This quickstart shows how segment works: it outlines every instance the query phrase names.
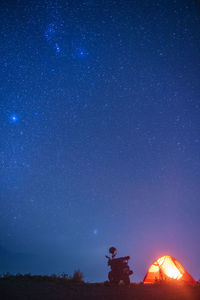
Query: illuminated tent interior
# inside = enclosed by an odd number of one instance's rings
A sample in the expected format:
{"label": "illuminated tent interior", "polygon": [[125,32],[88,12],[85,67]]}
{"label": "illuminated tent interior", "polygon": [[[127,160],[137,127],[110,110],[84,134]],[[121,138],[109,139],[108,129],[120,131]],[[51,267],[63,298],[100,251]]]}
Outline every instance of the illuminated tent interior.
{"label": "illuminated tent interior", "polygon": [[157,281],[173,279],[183,281],[190,283],[195,284],[196,282],[192,277],[183,267],[176,259],[170,256],[162,256],[151,265],[144,279],[144,283],[153,283]]}

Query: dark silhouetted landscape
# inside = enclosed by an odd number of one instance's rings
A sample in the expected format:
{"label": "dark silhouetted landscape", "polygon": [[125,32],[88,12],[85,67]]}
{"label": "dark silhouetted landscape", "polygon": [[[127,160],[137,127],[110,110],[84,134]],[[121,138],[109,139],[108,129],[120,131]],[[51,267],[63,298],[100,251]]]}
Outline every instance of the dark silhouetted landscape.
{"label": "dark silhouetted landscape", "polygon": [[200,284],[192,285],[181,284],[173,282],[165,282],[152,284],[133,283],[128,287],[122,285],[111,287],[107,282],[103,283],[86,283],[78,277],[76,278],[68,278],[65,273],[59,277],[55,275],[47,276],[33,276],[29,274],[25,275],[19,275],[14,276],[10,275],[6,275],[0,279],[0,291],[1,299],[6,300],[50,300],[116,300],[120,299],[127,300],[179,300],[196,300],[200,299]]}

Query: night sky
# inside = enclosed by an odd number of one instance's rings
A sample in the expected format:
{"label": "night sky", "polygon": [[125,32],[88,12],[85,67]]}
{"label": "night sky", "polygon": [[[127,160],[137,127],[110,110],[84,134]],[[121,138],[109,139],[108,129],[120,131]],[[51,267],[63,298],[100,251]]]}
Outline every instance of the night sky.
{"label": "night sky", "polygon": [[134,272],[133,281],[141,281],[151,263],[161,255],[171,255],[178,259],[197,281],[200,277],[200,183],[200,2],[192,0],[144,0],[68,0],[45,0],[13,1],[1,0],[0,9],[0,202],[0,272],[46,274],[66,272],[71,275],[76,269],[81,269],[87,281],[103,281],[107,279],[106,255],[110,246],[116,246],[119,256],[131,255],[130,265]]}

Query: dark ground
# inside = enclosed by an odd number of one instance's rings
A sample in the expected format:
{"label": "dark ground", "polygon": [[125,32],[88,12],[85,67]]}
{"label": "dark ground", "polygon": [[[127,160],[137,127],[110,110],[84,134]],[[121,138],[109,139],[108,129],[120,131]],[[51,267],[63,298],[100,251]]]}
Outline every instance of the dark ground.
{"label": "dark ground", "polygon": [[177,299],[184,300],[188,299],[195,300],[200,300],[200,285],[193,286],[170,283],[163,283],[161,284],[157,283],[153,285],[133,284],[129,287],[122,286],[114,287],[99,283],[94,284],[75,282],[69,280],[61,279],[44,278],[40,276],[30,277],[22,277],[0,278],[0,299],[3,300],[11,299],[30,300],[104,300],[116,300],[120,299],[125,300],[146,300],[144,299],[153,300],[170,300]]}

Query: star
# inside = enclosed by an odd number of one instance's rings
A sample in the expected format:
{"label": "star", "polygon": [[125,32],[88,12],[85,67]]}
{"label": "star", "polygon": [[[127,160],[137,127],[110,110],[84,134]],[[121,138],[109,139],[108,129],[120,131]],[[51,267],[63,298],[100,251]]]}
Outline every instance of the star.
{"label": "star", "polygon": [[93,232],[94,235],[97,235],[98,234],[98,230],[96,229],[94,229]]}
{"label": "star", "polygon": [[58,44],[58,43],[55,44],[56,52],[59,53],[60,53],[61,50],[59,45]]}
{"label": "star", "polygon": [[82,58],[86,58],[84,57],[88,56],[88,52],[83,48],[78,48],[77,47],[76,52],[77,57]]}
{"label": "star", "polygon": [[10,118],[11,122],[14,123],[18,121],[18,119],[17,115],[11,115]]}

